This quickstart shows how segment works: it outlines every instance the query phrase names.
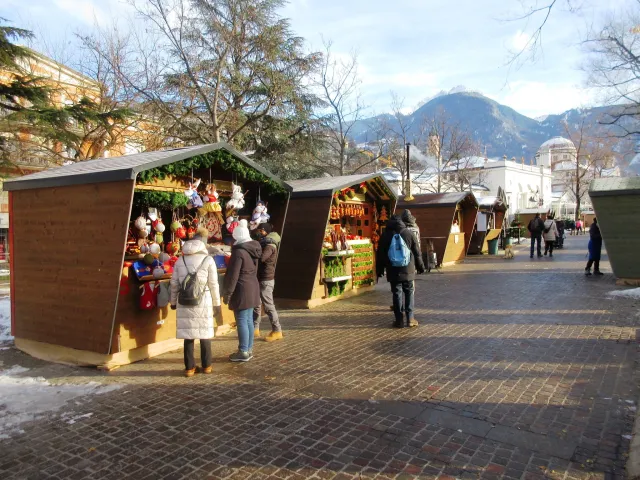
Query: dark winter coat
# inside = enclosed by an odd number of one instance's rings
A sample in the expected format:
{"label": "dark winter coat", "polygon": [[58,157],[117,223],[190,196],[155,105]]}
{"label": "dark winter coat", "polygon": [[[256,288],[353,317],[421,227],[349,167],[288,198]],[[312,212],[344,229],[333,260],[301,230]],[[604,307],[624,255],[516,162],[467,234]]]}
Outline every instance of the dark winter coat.
{"label": "dark winter coat", "polygon": [[539,217],[535,217],[537,218],[534,218],[529,222],[528,229],[532,236],[541,236],[545,229],[545,225],[543,220]]}
{"label": "dark winter coat", "polygon": [[278,254],[278,246],[280,242],[280,237],[276,232],[270,233],[262,239],[262,253],[258,268],[258,277],[259,281],[267,281],[274,280]]}
{"label": "dark winter coat", "polygon": [[589,260],[598,261],[600,260],[601,256],[602,243],[603,243],[601,232],[599,227],[597,223],[593,223],[590,228],[589,232],[590,238],[588,246],[589,256]]}
{"label": "dark winter coat", "polygon": [[256,241],[252,241],[236,244],[232,247],[232,252],[231,259],[224,278],[223,295],[231,310],[243,310],[256,307],[261,304],[260,293],[260,288],[257,275],[258,263],[262,253],[261,245]]}
{"label": "dark winter coat", "polygon": [[413,234],[416,241],[419,249],[421,250],[420,234],[419,226],[418,228],[415,217],[411,214],[409,210],[404,210],[401,217],[402,221],[404,222],[407,229]]}
{"label": "dark winter coat", "polygon": [[[378,276],[382,276],[386,268],[388,282],[414,281],[416,272],[423,273],[425,269],[419,246],[410,230],[407,229],[404,223],[398,215],[394,215],[387,223],[386,228],[381,237],[379,242],[376,261],[376,267]],[[409,263],[406,267],[393,267],[389,259],[388,253],[393,237],[396,233],[400,234],[407,246],[411,250],[411,255]]]}

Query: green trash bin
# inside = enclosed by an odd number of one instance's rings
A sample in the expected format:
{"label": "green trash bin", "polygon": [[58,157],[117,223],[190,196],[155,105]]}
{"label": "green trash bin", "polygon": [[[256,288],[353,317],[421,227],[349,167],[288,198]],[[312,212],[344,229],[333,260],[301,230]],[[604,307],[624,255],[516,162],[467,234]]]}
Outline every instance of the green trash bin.
{"label": "green trash bin", "polygon": [[497,239],[489,240],[488,242],[488,246],[489,254],[492,255],[497,255],[498,253],[498,243],[499,239],[495,238]]}

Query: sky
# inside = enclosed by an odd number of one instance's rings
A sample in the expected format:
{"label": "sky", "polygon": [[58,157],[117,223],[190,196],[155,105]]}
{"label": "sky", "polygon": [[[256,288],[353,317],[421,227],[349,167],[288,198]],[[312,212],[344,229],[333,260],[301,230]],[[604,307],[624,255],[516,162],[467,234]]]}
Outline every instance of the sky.
{"label": "sky", "polygon": [[[362,96],[372,115],[389,111],[393,91],[403,100],[404,111],[410,112],[424,99],[459,86],[479,92],[532,118],[548,114],[561,113],[572,108],[594,106],[597,102],[597,94],[585,88],[584,53],[579,42],[588,28],[612,10],[621,9],[632,0],[569,0],[580,7],[577,12],[568,12],[567,0],[559,1],[543,30],[542,49],[536,59],[516,66],[507,64],[513,52],[520,50],[543,18],[544,12],[529,20],[515,20],[525,11],[523,6],[546,5],[548,0],[292,0],[282,11],[282,15],[290,19],[294,33],[305,38],[310,49],[321,50],[323,39],[331,40],[334,54],[348,56],[354,51],[358,57]],[[104,26],[115,20],[121,21],[133,12],[125,0],[1,0],[0,16],[34,31],[40,42],[54,47],[73,41],[74,34],[90,31],[96,21]]]}

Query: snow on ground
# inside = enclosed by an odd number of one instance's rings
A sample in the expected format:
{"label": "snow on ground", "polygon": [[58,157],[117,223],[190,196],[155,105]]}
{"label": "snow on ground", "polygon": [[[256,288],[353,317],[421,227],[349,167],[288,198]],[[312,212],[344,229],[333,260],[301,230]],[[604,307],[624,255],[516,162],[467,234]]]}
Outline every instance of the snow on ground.
{"label": "snow on ground", "polygon": [[619,290],[608,292],[608,296],[635,298],[640,299],[640,288],[635,288],[633,289]]}
{"label": "snow on ground", "polygon": [[11,329],[10,300],[7,298],[3,298],[5,299],[0,299],[0,345],[13,341],[13,338],[10,333]]}
{"label": "snow on ground", "polygon": [[[103,394],[121,388],[120,384],[104,386],[96,382],[92,382],[84,384],[51,384],[42,377],[31,377],[23,375],[30,369],[16,365],[6,370],[0,372],[0,439],[7,438],[12,434],[23,432],[20,427],[23,423],[44,418],[47,414],[58,411],[70,401],[89,395]],[[61,419],[70,424],[93,415],[89,414],[75,416],[66,412]]]}

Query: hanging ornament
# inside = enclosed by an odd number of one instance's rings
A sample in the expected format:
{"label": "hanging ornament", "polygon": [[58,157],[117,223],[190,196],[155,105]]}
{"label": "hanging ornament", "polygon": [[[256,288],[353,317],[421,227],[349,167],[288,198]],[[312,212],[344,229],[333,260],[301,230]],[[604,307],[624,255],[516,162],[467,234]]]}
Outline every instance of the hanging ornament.
{"label": "hanging ornament", "polygon": [[134,223],[136,228],[139,230],[145,230],[146,228],[146,219],[145,217],[141,215],[136,219]]}

